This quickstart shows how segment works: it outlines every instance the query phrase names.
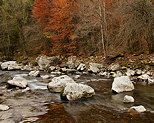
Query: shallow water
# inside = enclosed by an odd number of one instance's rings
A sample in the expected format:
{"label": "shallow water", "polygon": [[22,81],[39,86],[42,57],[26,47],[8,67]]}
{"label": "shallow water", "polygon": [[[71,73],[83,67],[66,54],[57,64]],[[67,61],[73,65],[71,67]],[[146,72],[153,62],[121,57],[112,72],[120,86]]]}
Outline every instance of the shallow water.
{"label": "shallow water", "polygon": [[[131,92],[127,92],[118,94],[112,94],[111,89],[112,81],[114,80],[110,79],[106,79],[99,76],[91,75],[84,76],[76,75],[72,76],[75,81],[77,82],[84,83],[89,85],[95,89],[96,95],[92,97],[87,99],[83,99],[79,101],[63,102],[60,99],[60,98],[59,94],[55,93],[51,93],[46,90],[47,88],[46,89],[47,82],[51,81],[52,78],[47,80],[40,79],[42,78],[40,77],[28,77],[26,72],[17,71],[12,73],[13,76],[22,76],[28,79],[29,81],[29,85],[36,97],[34,98],[38,98],[46,103],[43,104],[47,109],[47,111],[40,115],[30,116],[27,117],[23,119],[23,123],[154,123],[154,86],[150,85],[152,86],[135,85],[135,90]],[[127,111],[130,107],[135,105],[144,105],[147,110],[147,112],[138,114],[132,114]],[[123,99],[126,94],[129,95],[133,96],[135,100],[135,103],[129,104],[125,104],[123,103]],[[50,101],[45,101],[47,99]],[[39,107],[42,108],[44,107]],[[31,120],[36,120],[34,121]]]}
{"label": "shallow water", "polygon": [[[62,103],[55,105],[48,105],[49,111],[45,115],[39,116],[37,117],[40,119],[35,122],[38,123],[88,123],[153,123],[154,121],[154,113],[152,113],[154,109],[154,99],[153,101],[154,93],[154,87],[152,86],[139,86],[139,85],[135,87],[136,89],[132,92],[128,92],[117,94],[112,94],[110,89],[111,87],[112,82],[110,81],[92,81],[87,83],[92,86],[96,91],[96,95],[91,98],[85,100],[73,102]],[[144,105],[147,109],[148,111],[144,113],[138,114],[133,115],[127,112],[128,108],[134,105]],[[129,95],[133,96],[135,99],[135,103],[129,104],[125,104],[123,103],[123,99],[126,94]]]}

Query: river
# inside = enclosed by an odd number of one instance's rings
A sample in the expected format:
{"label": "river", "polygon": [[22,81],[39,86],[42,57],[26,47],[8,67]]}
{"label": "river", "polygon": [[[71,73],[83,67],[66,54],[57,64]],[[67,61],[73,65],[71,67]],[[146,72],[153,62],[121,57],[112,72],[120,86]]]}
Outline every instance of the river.
{"label": "river", "polygon": [[[131,92],[126,92],[118,94],[113,94],[111,91],[111,87],[113,79],[107,79],[99,76],[93,75],[70,75],[76,82],[88,84],[95,89],[96,95],[90,98],[77,101],[62,102],[58,93],[50,93],[47,89],[47,83],[53,78],[44,80],[40,77],[31,77],[27,76],[29,72],[19,71],[12,71],[8,72],[13,76],[23,76],[29,80],[29,86],[32,90],[24,93],[16,93],[16,90],[8,90],[4,92],[6,93],[2,96],[4,99],[4,103],[12,107],[9,111],[3,113],[3,114],[7,113],[14,112],[21,115],[22,119],[18,118],[20,121],[20,123],[154,123],[154,85],[149,86],[145,86],[138,84],[135,85],[135,90]],[[148,111],[144,113],[132,113],[128,112],[128,108],[135,105],[143,105]],[[130,104],[124,104],[123,99],[126,94],[134,97],[135,102]],[[7,71],[1,71],[0,73],[3,73]],[[4,120],[4,121],[8,121],[9,118]],[[48,74],[43,72],[42,72],[42,74]],[[1,118],[0,122],[3,121]],[[54,77],[54,75],[51,76]]]}

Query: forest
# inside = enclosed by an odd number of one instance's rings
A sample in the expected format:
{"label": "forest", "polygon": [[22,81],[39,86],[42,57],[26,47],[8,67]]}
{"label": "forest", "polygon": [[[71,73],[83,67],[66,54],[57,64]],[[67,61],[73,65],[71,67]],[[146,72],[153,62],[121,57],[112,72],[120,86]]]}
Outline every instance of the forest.
{"label": "forest", "polygon": [[120,54],[124,54],[143,53],[150,54],[154,52],[154,1],[152,0],[72,0],[15,0],[0,0],[0,56],[4,56],[10,58],[22,56],[34,57],[41,54],[52,56],[56,55],[65,56],[70,56],[72,55],[85,57],[90,56],[115,56]]}
{"label": "forest", "polygon": [[0,123],[154,123],[154,0],[0,0]]}

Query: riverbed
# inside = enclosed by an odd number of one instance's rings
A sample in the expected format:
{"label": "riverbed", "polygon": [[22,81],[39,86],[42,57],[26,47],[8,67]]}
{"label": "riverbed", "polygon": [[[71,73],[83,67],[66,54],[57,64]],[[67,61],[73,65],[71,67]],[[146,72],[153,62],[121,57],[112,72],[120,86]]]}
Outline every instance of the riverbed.
{"label": "riverbed", "polygon": [[[29,77],[28,72],[24,71],[0,71],[0,74],[9,73],[12,77],[17,76],[22,76],[29,80],[29,86],[32,90],[24,92],[22,89],[17,88],[13,89],[12,88],[6,89],[4,82],[0,84],[0,103],[8,105],[10,109],[6,111],[0,111],[0,123],[60,123],[154,123],[154,85],[147,85],[135,84],[135,90],[131,92],[127,92],[118,94],[112,94],[111,87],[113,80],[112,78],[108,79],[93,74],[89,75],[69,75],[77,82],[87,84],[95,89],[96,95],[90,98],[76,101],[62,101],[60,98],[60,94],[56,93],[50,93],[47,88],[48,81],[49,83],[53,77],[59,75],[52,75],[48,73],[42,72],[41,75],[45,75],[47,74],[52,77],[49,79],[43,79],[40,77]],[[135,106],[138,105],[142,105],[148,110],[143,113],[131,113],[127,111],[131,106]],[[130,104],[124,104],[123,99],[125,95],[129,95],[134,96],[135,102]]]}

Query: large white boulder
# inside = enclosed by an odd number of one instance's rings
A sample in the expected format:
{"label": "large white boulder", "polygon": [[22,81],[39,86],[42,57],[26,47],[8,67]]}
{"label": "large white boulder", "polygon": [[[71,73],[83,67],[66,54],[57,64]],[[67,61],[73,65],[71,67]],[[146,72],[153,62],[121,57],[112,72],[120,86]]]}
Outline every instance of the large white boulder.
{"label": "large white boulder", "polygon": [[134,106],[129,109],[129,110],[133,110],[132,109],[138,112],[139,113],[145,112],[146,110],[144,106],[140,105],[141,106]]}
{"label": "large white boulder", "polygon": [[1,69],[4,70],[17,70],[21,69],[21,65],[17,64],[17,62],[15,61],[6,61],[8,62],[3,62],[1,65]]}
{"label": "large white boulder", "polygon": [[131,96],[126,95],[124,98],[123,102],[126,103],[133,103],[134,102],[134,98]]}
{"label": "large white boulder", "polygon": [[62,100],[65,96],[67,100],[77,100],[81,98],[85,98],[93,96],[95,93],[94,89],[91,87],[87,85],[75,83],[69,83],[71,84],[67,84],[67,85],[64,89],[64,90],[61,95]]}
{"label": "large white boulder", "polygon": [[55,56],[51,57],[45,56],[40,56],[36,58],[36,62],[37,62],[41,70],[42,69],[46,69],[46,68],[51,66],[52,65],[56,65],[60,62],[59,58]]}
{"label": "large white boulder", "polygon": [[28,83],[28,79],[27,81],[25,78],[17,76],[18,77],[15,77],[11,80],[8,81],[8,84],[16,86],[23,88],[26,88]]}
{"label": "large white boulder", "polygon": [[29,74],[29,76],[33,76],[36,77],[40,76],[40,71],[34,70],[36,71],[31,71]]}
{"label": "large white boulder", "polygon": [[56,77],[55,76],[52,80],[48,85],[48,88],[50,92],[60,92],[65,88],[68,83],[75,83],[75,81],[70,77],[66,75],[61,75],[63,76]]}
{"label": "large white boulder", "polygon": [[122,77],[118,77],[114,78],[114,80],[112,84],[112,90],[118,93],[127,91],[131,91],[134,90],[134,86],[132,82],[128,76],[120,76]]}

